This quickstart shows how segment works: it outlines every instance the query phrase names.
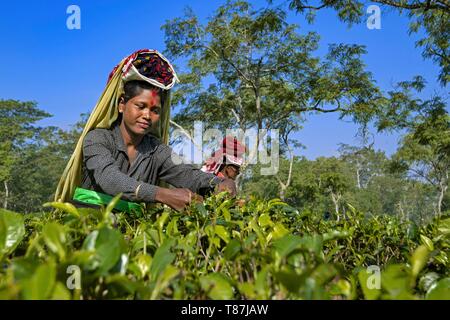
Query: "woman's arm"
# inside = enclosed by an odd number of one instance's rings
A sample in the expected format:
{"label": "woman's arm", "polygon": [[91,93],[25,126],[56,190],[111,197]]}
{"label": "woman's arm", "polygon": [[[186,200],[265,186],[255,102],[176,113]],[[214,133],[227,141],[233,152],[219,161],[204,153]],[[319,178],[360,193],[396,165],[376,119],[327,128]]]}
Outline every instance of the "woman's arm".
{"label": "woman's arm", "polygon": [[220,178],[211,173],[206,173],[189,164],[183,164],[181,159],[178,155],[174,153],[170,147],[161,144],[159,147],[160,148],[158,156],[162,161],[158,175],[161,180],[165,181],[178,188],[187,188],[196,193],[202,194],[217,187],[218,192],[227,190],[234,196],[236,193],[236,187],[234,181],[228,179]]}
{"label": "woman's arm", "polygon": [[138,201],[151,202],[155,201],[157,186],[142,182],[135,179],[120,171],[119,167],[115,164],[115,160],[113,156],[113,151],[109,145],[107,138],[105,133],[95,129],[87,134],[83,142],[83,159],[86,169],[93,175],[96,184],[106,193],[111,195],[115,195],[119,193],[123,194],[123,198],[130,201]]}
{"label": "woman's arm", "polygon": [[139,181],[123,173],[115,163],[112,147],[108,145],[107,139],[104,133],[100,131],[90,131],[84,140],[83,147],[84,162],[87,170],[94,176],[95,183],[99,185],[104,192],[111,195],[122,193],[124,199],[132,201],[155,202],[164,203],[177,210],[182,209],[193,200],[200,198],[188,189],[169,189],[163,188],[147,183]]}

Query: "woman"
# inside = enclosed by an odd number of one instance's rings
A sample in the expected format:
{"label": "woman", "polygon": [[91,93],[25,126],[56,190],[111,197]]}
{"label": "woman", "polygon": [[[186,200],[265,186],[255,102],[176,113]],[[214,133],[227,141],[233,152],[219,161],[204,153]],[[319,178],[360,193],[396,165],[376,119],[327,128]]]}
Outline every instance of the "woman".
{"label": "woman", "polygon": [[221,178],[227,178],[235,181],[240,172],[240,169],[243,163],[243,159],[242,156],[246,149],[236,138],[231,136],[228,136],[223,139],[221,149],[214,151],[209,159],[207,159],[201,170],[205,172],[212,173]]}
{"label": "woman", "polygon": [[[116,208],[126,211],[136,205],[125,201],[142,202],[160,202],[178,210],[182,209],[192,201],[201,197],[214,189],[218,192],[227,190],[234,196],[236,192],[233,181],[216,177],[212,174],[205,173],[190,165],[177,164],[179,159],[167,145],[170,114],[170,90],[178,80],[173,68],[169,61],[157,51],[145,49],[137,51],[123,60],[110,74],[107,86],[90,117],[59,183],[55,196],[55,201],[68,201],[72,199],[79,203],[104,204],[114,195],[122,193],[122,200]],[[160,179],[172,185],[176,188],[170,189],[157,186]]]}

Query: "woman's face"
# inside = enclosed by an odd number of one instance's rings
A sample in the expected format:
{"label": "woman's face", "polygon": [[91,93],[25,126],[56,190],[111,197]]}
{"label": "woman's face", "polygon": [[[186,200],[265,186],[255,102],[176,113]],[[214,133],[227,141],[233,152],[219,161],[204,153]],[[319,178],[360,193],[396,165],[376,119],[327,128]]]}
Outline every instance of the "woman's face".
{"label": "woman's face", "polygon": [[226,165],[224,169],[225,173],[224,171],[225,176],[233,180],[235,180],[239,174],[240,173],[240,169],[238,166],[232,165]]}
{"label": "woman's face", "polygon": [[156,125],[159,120],[161,111],[161,99],[158,90],[152,89],[143,89],[141,93],[124,103],[123,100],[119,103],[119,110],[122,114],[122,122],[128,131],[138,136],[147,134]]}

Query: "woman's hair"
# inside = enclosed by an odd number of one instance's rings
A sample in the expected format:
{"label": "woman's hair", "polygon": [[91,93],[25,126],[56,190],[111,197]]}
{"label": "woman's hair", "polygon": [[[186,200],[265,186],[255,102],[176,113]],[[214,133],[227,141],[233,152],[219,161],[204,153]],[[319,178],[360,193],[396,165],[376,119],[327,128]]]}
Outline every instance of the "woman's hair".
{"label": "woman's hair", "polygon": [[159,88],[147,82],[143,81],[135,80],[131,80],[133,81],[126,82],[124,86],[124,92],[123,96],[124,102],[125,103],[129,100],[142,93],[142,91],[146,89],[149,90],[156,90],[159,92],[161,100],[161,105],[163,105],[162,94],[162,90]]}
{"label": "woman's hair", "polygon": [[[124,94],[122,95],[123,101],[124,99],[123,103],[127,103],[127,101],[142,93],[143,90],[156,90],[159,92],[161,101],[161,106],[165,105],[164,104],[164,96],[161,89],[147,82],[138,80],[131,80],[133,81],[129,81],[124,84]],[[121,123],[122,119],[122,114],[120,113],[119,112],[118,117],[114,123],[114,125],[117,125]]]}

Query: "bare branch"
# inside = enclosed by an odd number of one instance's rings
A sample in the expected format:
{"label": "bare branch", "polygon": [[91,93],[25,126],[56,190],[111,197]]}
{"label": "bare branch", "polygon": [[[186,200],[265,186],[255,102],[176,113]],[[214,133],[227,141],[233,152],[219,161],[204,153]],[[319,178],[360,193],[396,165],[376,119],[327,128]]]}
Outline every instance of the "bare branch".
{"label": "bare branch", "polygon": [[200,150],[202,150],[202,147],[195,143],[195,141],[186,129],[183,128],[183,127],[172,120],[170,120],[170,124],[174,125],[176,127],[181,130],[182,133],[189,139],[190,139],[195,146]]}

